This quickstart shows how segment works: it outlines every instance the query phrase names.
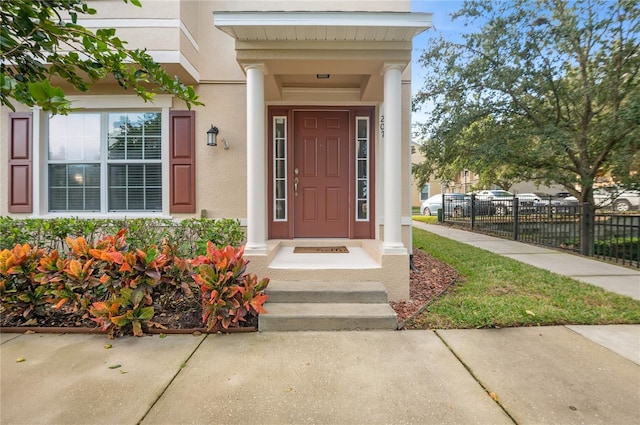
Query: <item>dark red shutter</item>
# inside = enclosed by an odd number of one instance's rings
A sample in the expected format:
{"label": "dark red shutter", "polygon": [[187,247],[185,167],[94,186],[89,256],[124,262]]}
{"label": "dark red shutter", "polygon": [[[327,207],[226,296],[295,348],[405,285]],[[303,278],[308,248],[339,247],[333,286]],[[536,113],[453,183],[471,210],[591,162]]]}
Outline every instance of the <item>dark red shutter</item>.
{"label": "dark red shutter", "polygon": [[170,213],[192,213],[196,211],[196,205],[195,196],[196,192],[195,183],[195,111],[170,111]]}
{"label": "dark red shutter", "polygon": [[32,163],[33,157],[32,146],[32,113],[28,112],[22,112],[20,113],[9,113],[9,174],[8,178],[9,188],[8,211],[14,213],[31,213],[33,209],[32,204]]}

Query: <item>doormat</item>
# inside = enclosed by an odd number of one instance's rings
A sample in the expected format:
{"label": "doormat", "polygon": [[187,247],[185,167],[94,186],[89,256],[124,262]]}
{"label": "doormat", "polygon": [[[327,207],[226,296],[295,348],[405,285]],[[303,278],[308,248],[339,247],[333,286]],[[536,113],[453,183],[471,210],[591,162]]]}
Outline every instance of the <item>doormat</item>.
{"label": "doormat", "polygon": [[298,246],[294,248],[294,253],[350,253],[346,246],[338,246],[316,247],[304,247]]}

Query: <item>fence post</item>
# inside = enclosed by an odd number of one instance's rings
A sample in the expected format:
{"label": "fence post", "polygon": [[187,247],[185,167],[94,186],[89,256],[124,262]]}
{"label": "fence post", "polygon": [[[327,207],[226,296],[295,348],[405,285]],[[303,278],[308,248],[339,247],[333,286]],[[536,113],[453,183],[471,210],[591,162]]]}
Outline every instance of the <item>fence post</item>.
{"label": "fence post", "polygon": [[442,198],[442,207],[438,212],[438,221],[440,222],[444,222],[445,220],[445,215],[446,217],[445,210],[446,207],[445,202],[445,194],[444,192],[441,194]]}
{"label": "fence post", "polygon": [[520,215],[518,212],[518,208],[520,200],[514,196],[513,199],[513,203],[512,201],[511,207],[513,211],[513,240],[516,241],[518,240],[518,227],[520,226],[519,219]]}
{"label": "fence post", "polygon": [[591,204],[585,201],[582,205],[582,211],[580,225],[580,254],[587,256],[593,256],[593,232],[595,228],[594,218],[592,213]]}
{"label": "fence post", "polygon": [[476,213],[475,206],[476,199],[475,198],[475,194],[472,193],[470,199],[470,223],[472,231],[475,227],[475,217]]}

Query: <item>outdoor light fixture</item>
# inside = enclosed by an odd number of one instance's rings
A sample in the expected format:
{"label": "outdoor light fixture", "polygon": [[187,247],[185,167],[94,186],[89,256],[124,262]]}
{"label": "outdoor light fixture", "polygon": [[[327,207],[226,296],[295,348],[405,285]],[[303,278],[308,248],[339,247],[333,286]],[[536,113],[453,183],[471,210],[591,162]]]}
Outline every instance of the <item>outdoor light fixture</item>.
{"label": "outdoor light fixture", "polygon": [[207,145],[210,146],[217,146],[217,136],[219,132],[218,128],[214,126],[212,124],[210,129],[207,132]]}

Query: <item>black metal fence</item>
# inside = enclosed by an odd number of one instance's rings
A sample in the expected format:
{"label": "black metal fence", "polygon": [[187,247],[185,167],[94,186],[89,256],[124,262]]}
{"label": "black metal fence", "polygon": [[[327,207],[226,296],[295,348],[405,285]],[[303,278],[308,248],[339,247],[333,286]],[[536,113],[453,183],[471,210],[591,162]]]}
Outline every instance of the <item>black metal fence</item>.
{"label": "black metal fence", "polygon": [[[620,264],[640,268],[640,214],[622,214],[599,210],[592,218],[589,205],[559,199],[523,200],[512,198],[487,200],[477,199],[473,195],[461,198],[459,194],[443,194],[442,207],[439,216],[439,220],[473,229],[472,230],[526,243],[564,249],[585,255],[593,256]],[[580,232],[582,228],[588,229],[587,223],[593,221],[592,230]]]}

